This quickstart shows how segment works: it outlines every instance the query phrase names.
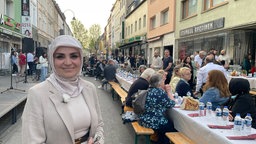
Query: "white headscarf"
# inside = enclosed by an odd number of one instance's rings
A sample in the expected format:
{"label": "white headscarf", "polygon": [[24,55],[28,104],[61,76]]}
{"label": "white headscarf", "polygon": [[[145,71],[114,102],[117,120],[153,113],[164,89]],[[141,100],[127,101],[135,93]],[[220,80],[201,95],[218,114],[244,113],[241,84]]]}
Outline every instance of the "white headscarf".
{"label": "white headscarf", "polygon": [[[63,35],[56,37],[51,44],[48,50],[48,53],[49,63],[51,67],[53,72],[47,80],[53,84],[57,90],[58,90],[63,94],[67,94],[71,97],[75,97],[81,94],[82,88],[80,82],[81,80],[80,76],[82,69],[83,63],[82,50],[82,46],[78,40],[73,37],[69,35]],[[53,55],[57,48],[61,47],[62,46],[76,48],[79,50],[81,58],[81,63],[80,70],[77,74],[77,75],[71,78],[64,78],[59,75],[56,70],[54,64]]]}

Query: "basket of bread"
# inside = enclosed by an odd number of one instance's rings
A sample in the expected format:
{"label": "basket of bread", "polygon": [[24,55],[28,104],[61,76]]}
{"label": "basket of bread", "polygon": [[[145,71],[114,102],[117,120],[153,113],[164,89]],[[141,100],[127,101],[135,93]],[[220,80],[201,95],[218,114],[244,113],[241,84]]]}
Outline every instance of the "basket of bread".
{"label": "basket of bread", "polygon": [[199,101],[198,100],[193,98],[194,97],[185,97],[187,96],[183,97],[183,101],[180,107],[181,109],[188,110],[198,110],[199,108]]}

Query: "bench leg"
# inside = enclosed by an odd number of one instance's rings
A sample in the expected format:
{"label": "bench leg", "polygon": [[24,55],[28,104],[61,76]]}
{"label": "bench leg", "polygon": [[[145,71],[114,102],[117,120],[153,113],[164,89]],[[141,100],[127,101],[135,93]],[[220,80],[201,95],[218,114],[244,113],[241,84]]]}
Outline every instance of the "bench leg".
{"label": "bench leg", "polygon": [[150,144],[150,135],[145,135],[146,140],[146,144]]}
{"label": "bench leg", "polygon": [[114,102],[114,90],[115,89],[111,88],[112,98]]}
{"label": "bench leg", "polygon": [[16,107],[12,109],[12,124],[16,123],[17,119],[17,108]]}
{"label": "bench leg", "polygon": [[138,142],[138,136],[139,135],[135,134],[135,144],[139,143]]}

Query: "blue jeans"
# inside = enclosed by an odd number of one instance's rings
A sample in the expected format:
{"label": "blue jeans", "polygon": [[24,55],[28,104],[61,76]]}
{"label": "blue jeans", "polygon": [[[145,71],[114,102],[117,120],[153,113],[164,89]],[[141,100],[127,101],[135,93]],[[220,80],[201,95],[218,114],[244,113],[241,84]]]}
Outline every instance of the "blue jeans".
{"label": "blue jeans", "polygon": [[41,67],[41,72],[40,81],[42,82],[46,79],[47,73],[47,67]]}

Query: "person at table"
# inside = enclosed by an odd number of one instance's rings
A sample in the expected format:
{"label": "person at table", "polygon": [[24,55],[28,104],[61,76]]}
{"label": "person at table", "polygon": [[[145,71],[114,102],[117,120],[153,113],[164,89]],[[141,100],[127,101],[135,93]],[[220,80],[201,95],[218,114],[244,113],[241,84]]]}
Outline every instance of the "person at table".
{"label": "person at table", "polygon": [[193,98],[197,98],[195,97],[194,96],[192,90],[188,82],[191,78],[191,72],[190,68],[186,67],[182,67],[181,69],[180,67],[180,74],[181,78],[176,87],[175,93],[176,92],[177,92],[179,96],[183,97],[184,96],[192,96]]}
{"label": "person at table", "polygon": [[[172,132],[176,131],[174,127],[173,122],[169,119],[167,118],[165,114],[167,109],[174,107],[175,103],[174,98],[171,92],[171,88],[170,85],[165,85],[164,83],[164,79],[162,75],[158,73],[154,74],[153,74],[149,81],[150,85],[146,99],[145,104],[145,112],[142,114],[138,115],[139,119],[139,124],[142,126],[153,129],[158,135],[158,139],[157,144],[169,144],[169,140],[165,135],[166,132]],[[166,87],[163,91],[162,87]]]}
{"label": "person at table", "polygon": [[147,68],[141,75],[138,79],[134,81],[129,90],[125,101],[125,105],[129,107],[132,107],[132,95],[136,93],[137,92],[139,91],[137,90],[147,90],[149,86],[149,81],[151,77],[155,72],[155,70],[151,68]]}
{"label": "person at table", "polygon": [[115,65],[115,61],[113,59],[109,59],[108,62],[108,63],[105,67],[103,72],[104,76],[104,79],[102,81],[102,85],[98,86],[98,88],[103,88],[105,84],[106,84],[111,81],[117,82],[115,81],[117,81],[116,79],[116,75],[115,77],[116,73],[116,69],[117,69]]}
{"label": "person at table", "polygon": [[204,92],[202,96],[199,100],[199,101],[204,103],[206,105],[207,102],[211,102],[212,104],[212,109],[214,110],[219,106],[223,105],[226,101],[227,102],[230,96],[231,95],[229,91],[228,84],[227,80],[222,72],[218,70],[213,70],[208,73],[208,79],[203,87],[203,90]]}
{"label": "person at table", "polygon": [[49,63],[53,72],[46,80],[36,85],[29,89],[26,103],[22,117],[22,144],[73,144],[77,143],[96,144],[103,144],[104,140],[103,123],[97,93],[94,84],[85,80],[80,77],[82,69],[82,50],[83,48],[79,41],[71,36],[67,35],[62,35],[55,38],[48,49],[48,53]]}
{"label": "person at table", "polygon": [[212,70],[219,70],[223,72],[224,74],[226,73],[226,69],[222,66],[213,63],[214,61],[214,55],[212,54],[210,54],[206,56],[205,61],[206,61],[206,65],[201,68],[197,71],[197,76],[196,89],[194,93],[194,95],[198,95],[200,92],[203,96],[202,86],[203,88],[203,86],[206,82],[208,76],[208,72]]}
{"label": "person at table", "polygon": [[133,74],[134,73],[130,65],[128,65],[128,62],[125,62],[123,68],[123,70],[129,73]]}
{"label": "person at table", "polygon": [[171,80],[169,84],[171,86],[172,92],[175,92],[176,91],[176,87],[181,78],[180,77],[180,71],[179,73],[181,66],[182,65],[176,65],[174,68]]}
{"label": "person at table", "polygon": [[138,69],[140,74],[141,75],[147,68],[147,66],[145,65],[140,65]]}
{"label": "person at table", "polygon": [[234,118],[236,115],[236,113],[240,113],[241,117],[243,118],[248,114],[246,113],[250,113],[253,120],[252,123],[252,127],[255,128],[256,128],[256,108],[254,102],[251,95],[249,93],[250,89],[250,85],[248,80],[247,79],[239,78],[234,78],[230,80],[229,85],[229,89],[232,95],[229,99],[229,101],[224,105],[227,105],[230,111],[230,120],[234,120]]}
{"label": "person at table", "polygon": [[186,56],[183,61],[182,65],[184,66],[182,67],[187,67],[191,69],[191,78],[188,82],[190,85],[191,89],[193,89],[194,83],[194,79],[193,81],[194,75],[193,71],[194,73],[194,68],[192,64],[192,62],[190,56]]}

